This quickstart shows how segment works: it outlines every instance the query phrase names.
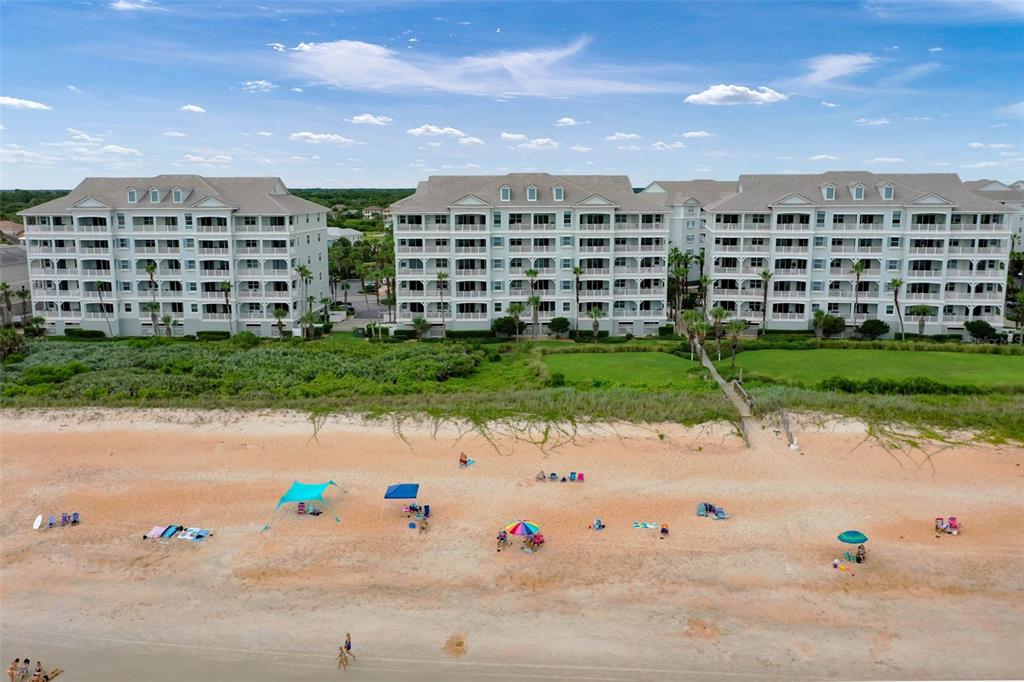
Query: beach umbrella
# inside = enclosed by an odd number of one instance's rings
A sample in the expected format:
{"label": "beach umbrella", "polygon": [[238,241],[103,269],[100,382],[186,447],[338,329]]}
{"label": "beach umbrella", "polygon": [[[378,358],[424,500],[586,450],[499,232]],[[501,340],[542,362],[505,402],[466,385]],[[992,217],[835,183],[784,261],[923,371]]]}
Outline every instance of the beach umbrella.
{"label": "beach umbrella", "polygon": [[505,530],[508,534],[513,535],[522,536],[533,535],[539,532],[540,528],[538,524],[529,521],[521,520],[508,525]]}
{"label": "beach umbrella", "polygon": [[862,544],[868,541],[868,537],[860,531],[852,530],[847,530],[837,536],[839,541],[848,544]]}

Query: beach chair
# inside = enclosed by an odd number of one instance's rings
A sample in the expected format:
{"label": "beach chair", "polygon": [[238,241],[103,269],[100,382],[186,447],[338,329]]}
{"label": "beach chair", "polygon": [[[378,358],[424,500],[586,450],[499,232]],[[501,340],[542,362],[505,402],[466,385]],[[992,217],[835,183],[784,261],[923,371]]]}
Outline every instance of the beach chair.
{"label": "beach chair", "polygon": [[702,502],[697,505],[697,517],[707,517],[708,513],[708,508],[707,510],[708,505],[706,502]]}
{"label": "beach chair", "polygon": [[430,506],[429,504],[425,504],[423,507],[423,514],[424,518],[429,518],[431,513]]}
{"label": "beach chair", "polygon": [[297,505],[296,513],[302,515],[302,514],[306,514],[306,510],[307,511],[305,502],[299,502]]}
{"label": "beach chair", "polygon": [[577,476],[576,472],[571,472],[569,475],[569,480],[574,482],[577,480]]}
{"label": "beach chair", "polygon": [[48,519],[47,528],[54,528],[57,524],[56,517],[53,515],[49,515]]}
{"label": "beach chair", "polygon": [[946,532],[957,536],[961,529],[961,525],[956,517],[949,517]]}
{"label": "beach chair", "polygon": [[577,476],[576,480],[579,482],[584,482],[584,474],[581,472],[582,473],[578,473]]}
{"label": "beach chair", "polygon": [[551,481],[558,481],[558,475],[554,472],[552,472],[549,477],[550,482]]}
{"label": "beach chair", "polygon": [[715,510],[715,520],[724,520],[730,518],[724,509],[720,507]]}
{"label": "beach chair", "polygon": [[71,516],[71,525],[78,525],[80,522],[80,516],[78,512],[73,512]]}
{"label": "beach chair", "polygon": [[856,558],[851,552],[847,551],[848,552],[844,552],[844,558],[847,562],[851,562],[855,563],[856,562]]}
{"label": "beach chair", "polygon": [[68,513],[64,512],[61,515],[61,524],[60,524],[62,527],[67,526],[70,522],[70,516]]}

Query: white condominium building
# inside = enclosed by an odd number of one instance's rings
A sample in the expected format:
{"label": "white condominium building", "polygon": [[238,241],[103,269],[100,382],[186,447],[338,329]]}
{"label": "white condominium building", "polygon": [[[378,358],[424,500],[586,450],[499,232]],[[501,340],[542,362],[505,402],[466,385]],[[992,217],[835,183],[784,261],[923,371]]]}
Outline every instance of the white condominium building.
{"label": "white condominium building", "polygon": [[[927,306],[926,333],[960,332],[968,320],[982,319],[999,328],[1004,324],[1007,269],[1011,233],[1010,218],[1016,209],[985,198],[967,187],[956,174],[877,174],[861,171],[846,171],[809,175],[741,175],[734,193],[707,206],[707,259],[714,282],[710,300],[759,326],[763,314],[763,270],[773,273],[767,285],[767,324],[770,329],[809,329],[815,309],[823,309],[855,326],[870,318],[879,318],[899,330],[891,281],[903,280],[897,296],[907,330],[915,331],[919,316],[909,312],[913,306]],[[859,282],[853,264],[862,263]]]}
{"label": "white condominium building", "polygon": [[964,183],[970,190],[983,197],[1007,206],[1016,212],[1010,217],[1010,228],[1012,235],[1016,237],[1016,251],[1024,250],[1024,181],[1018,181],[1009,185],[994,180],[979,180],[977,181],[968,181]]}
{"label": "white condominium building", "polygon": [[[451,329],[487,329],[494,318],[506,316],[513,301],[524,304],[523,322],[532,320],[531,295],[539,297],[539,318],[542,324],[561,316],[590,330],[589,309],[598,308],[605,314],[600,326],[614,335],[655,333],[666,320],[666,289],[669,210],[661,197],[635,193],[626,176],[557,176],[544,173],[516,173],[503,176],[433,176],[418,185],[416,193],[392,205],[396,251],[398,321],[405,324],[420,316],[438,326],[443,320]],[[577,287],[575,268],[582,268]]]}
{"label": "white condominium building", "polygon": [[669,231],[670,247],[674,246],[684,253],[697,257],[706,247],[706,207],[736,192],[737,185],[736,181],[721,181],[700,179],[687,181],[654,181],[642,191],[662,197],[665,207],[671,210],[669,221]]}
{"label": "white condominium building", "polygon": [[[87,178],[68,195],[21,212],[24,217],[34,315],[45,318],[49,333],[62,333],[70,327],[96,329],[116,335],[148,335],[153,333],[151,305],[155,298],[161,334],[165,315],[172,317],[175,336],[217,330],[250,331],[264,336],[277,333],[275,311],[283,310],[286,328],[290,328],[306,310],[310,296],[316,308],[328,290],[326,208],[290,194],[278,177],[231,178],[190,175],[163,175],[149,178]],[[304,266],[310,274],[301,278],[298,269]]]}

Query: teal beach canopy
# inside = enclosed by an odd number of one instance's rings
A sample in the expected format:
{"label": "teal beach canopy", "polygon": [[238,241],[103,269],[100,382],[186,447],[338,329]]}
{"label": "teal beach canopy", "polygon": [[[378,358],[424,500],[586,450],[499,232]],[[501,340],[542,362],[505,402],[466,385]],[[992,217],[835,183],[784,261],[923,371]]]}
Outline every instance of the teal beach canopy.
{"label": "teal beach canopy", "polygon": [[287,503],[319,500],[323,501],[323,495],[329,486],[337,486],[333,479],[324,483],[303,483],[296,481],[292,484],[290,488],[280,499],[276,508]]}
{"label": "teal beach canopy", "polygon": [[841,542],[848,544],[862,544],[868,541],[868,537],[860,531],[852,530],[847,530],[836,537]]}

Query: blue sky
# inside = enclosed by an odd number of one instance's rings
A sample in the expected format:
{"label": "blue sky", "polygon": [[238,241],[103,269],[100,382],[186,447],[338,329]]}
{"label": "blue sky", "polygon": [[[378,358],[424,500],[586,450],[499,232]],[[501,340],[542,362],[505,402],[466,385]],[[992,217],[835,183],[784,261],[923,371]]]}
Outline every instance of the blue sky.
{"label": "blue sky", "polygon": [[142,175],[192,172],[210,175],[279,175],[292,187],[410,187],[428,175],[542,170],[557,173],[626,173],[639,186],[655,179],[732,178],[741,173],[862,169],[897,172],[952,171],[967,179],[987,177],[1010,181],[1024,177],[1024,0],[861,0],[854,2],[474,2],[174,2],[162,0],[93,0],[89,2],[6,1],[0,2],[2,78],[0,82],[0,187],[68,188],[87,175]]}

